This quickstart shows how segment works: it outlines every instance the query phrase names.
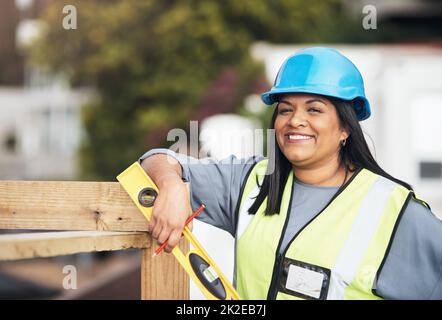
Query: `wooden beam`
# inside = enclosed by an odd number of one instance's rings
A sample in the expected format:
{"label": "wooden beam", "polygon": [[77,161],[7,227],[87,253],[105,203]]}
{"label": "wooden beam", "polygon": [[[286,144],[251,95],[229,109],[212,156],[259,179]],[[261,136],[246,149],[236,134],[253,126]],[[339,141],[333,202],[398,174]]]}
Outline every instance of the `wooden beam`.
{"label": "wooden beam", "polygon": [[75,231],[69,232],[64,232],[26,233],[0,235],[0,261],[15,260],[40,257],[48,257],[73,254],[83,252],[90,252],[120,250],[132,248],[149,248],[151,244],[150,236],[146,233],[142,232],[112,232],[90,231]]}
{"label": "wooden beam", "polygon": [[57,181],[53,182],[43,181],[0,181],[0,229],[66,230],[94,230],[117,231],[147,231],[147,221],[118,182],[70,182]]}
{"label": "wooden beam", "polygon": [[[151,257],[158,245],[153,245],[149,248],[142,250],[141,265],[141,299],[146,300],[189,300],[189,276],[172,254],[163,252],[154,258]],[[180,249],[184,252],[189,252],[189,243],[186,238],[181,238],[179,245]]]}

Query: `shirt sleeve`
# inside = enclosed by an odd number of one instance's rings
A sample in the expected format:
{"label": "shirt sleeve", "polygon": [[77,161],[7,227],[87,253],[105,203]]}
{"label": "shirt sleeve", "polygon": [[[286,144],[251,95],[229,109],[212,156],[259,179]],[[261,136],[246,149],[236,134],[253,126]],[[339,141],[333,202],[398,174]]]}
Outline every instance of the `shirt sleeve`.
{"label": "shirt sleeve", "polygon": [[405,210],[400,221],[389,252],[377,283],[377,292],[383,297],[389,299],[442,299],[442,221],[426,207],[416,200],[412,198]]}
{"label": "shirt sleeve", "polygon": [[217,160],[210,158],[198,159],[181,154],[179,154],[167,149],[152,149],[139,158],[140,161],[154,154],[168,154],[177,160],[180,164],[182,168],[182,178],[184,182],[189,182],[190,186],[190,198],[192,210],[196,210],[203,203],[207,206],[197,217],[197,219],[222,229],[234,236],[236,228],[235,210],[239,200],[240,191],[248,173],[255,163],[263,159],[263,157],[253,157],[242,159],[238,159],[233,155],[221,160]]}

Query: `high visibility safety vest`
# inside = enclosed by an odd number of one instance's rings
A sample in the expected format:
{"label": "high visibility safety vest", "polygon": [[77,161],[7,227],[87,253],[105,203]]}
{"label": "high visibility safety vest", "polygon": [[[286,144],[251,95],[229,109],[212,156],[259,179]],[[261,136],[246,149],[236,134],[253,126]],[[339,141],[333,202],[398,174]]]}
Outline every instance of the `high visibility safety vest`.
{"label": "high visibility safety vest", "polygon": [[264,215],[267,199],[263,202],[256,215],[249,215],[247,211],[254,202],[267,167],[267,159],[257,163],[250,172],[241,192],[241,200],[238,210],[236,253],[236,287],[242,299],[380,299],[375,290],[375,281],[387,254],[399,219],[411,197],[413,192],[391,180],[360,167],[347,182],[337,192],[323,210],[319,213],[291,239],[283,254],[278,254],[288,221],[288,214],[293,196],[293,171],[289,176],[283,192],[280,213],[269,216]]}

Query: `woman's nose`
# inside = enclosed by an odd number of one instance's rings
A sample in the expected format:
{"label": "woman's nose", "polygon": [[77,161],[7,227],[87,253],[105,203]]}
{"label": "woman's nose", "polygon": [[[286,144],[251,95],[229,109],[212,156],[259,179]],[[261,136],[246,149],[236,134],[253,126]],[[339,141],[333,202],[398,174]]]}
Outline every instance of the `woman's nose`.
{"label": "woman's nose", "polygon": [[296,127],[301,126],[305,126],[307,125],[307,121],[305,116],[302,112],[298,111],[294,112],[289,122],[291,126]]}

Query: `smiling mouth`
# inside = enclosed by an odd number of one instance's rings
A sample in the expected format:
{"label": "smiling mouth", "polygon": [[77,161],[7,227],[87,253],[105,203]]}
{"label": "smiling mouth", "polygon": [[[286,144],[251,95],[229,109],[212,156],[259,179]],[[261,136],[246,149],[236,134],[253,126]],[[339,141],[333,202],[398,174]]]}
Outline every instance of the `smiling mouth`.
{"label": "smiling mouth", "polygon": [[300,142],[312,140],[314,138],[313,136],[305,135],[285,135],[286,139],[290,142]]}

